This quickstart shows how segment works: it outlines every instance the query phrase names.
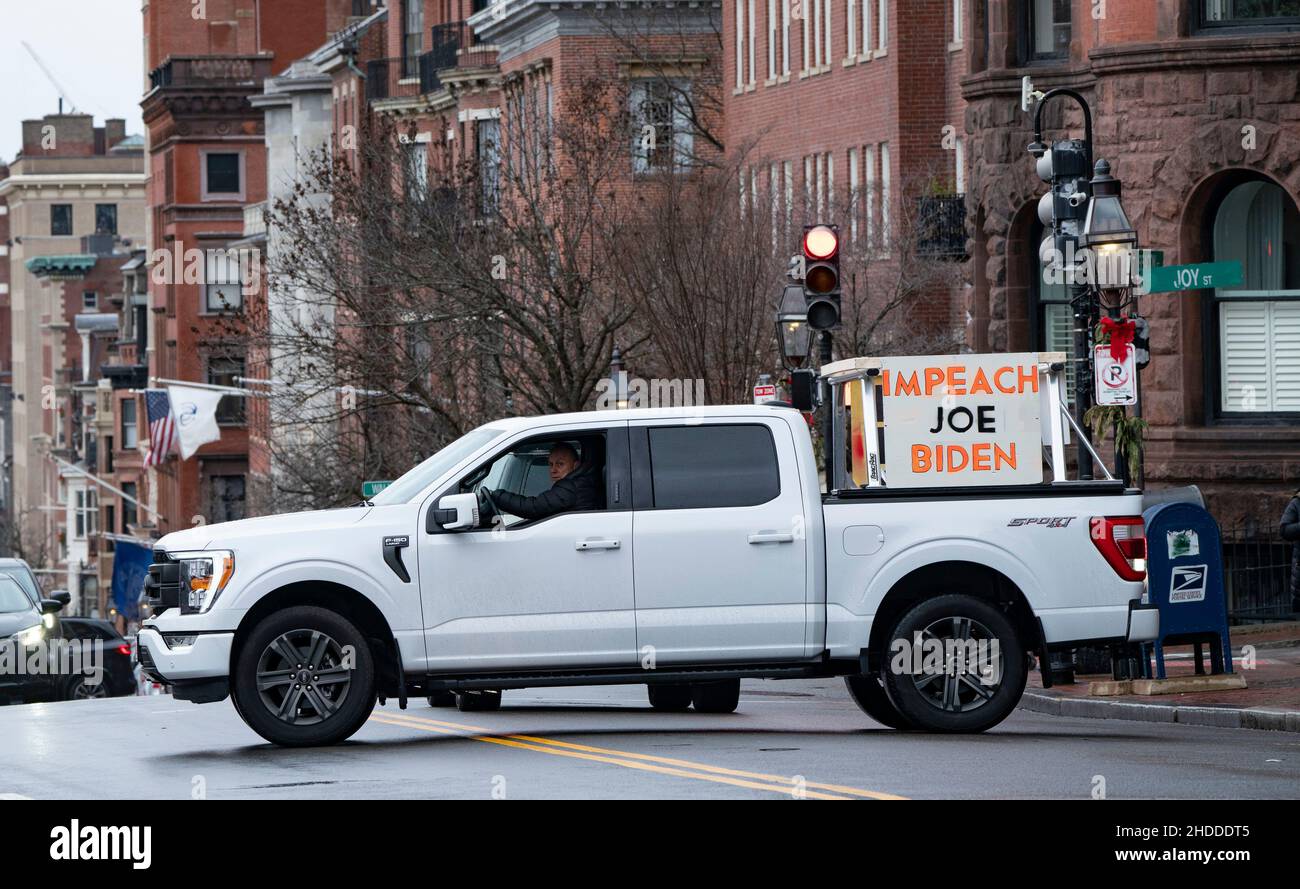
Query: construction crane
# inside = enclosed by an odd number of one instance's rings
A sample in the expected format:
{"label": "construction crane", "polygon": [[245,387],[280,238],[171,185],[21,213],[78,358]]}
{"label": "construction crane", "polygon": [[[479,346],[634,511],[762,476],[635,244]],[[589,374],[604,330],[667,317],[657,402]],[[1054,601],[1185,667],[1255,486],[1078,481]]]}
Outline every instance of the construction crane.
{"label": "construction crane", "polygon": [[31,56],[58,93],[60,102],[59,109],[61,115],[63,112],[63,105],[65,101],[69,107],[69,113],[77,114],[77,108],[52,73],[32,47],[25,41],[20,41],[22,45]]}

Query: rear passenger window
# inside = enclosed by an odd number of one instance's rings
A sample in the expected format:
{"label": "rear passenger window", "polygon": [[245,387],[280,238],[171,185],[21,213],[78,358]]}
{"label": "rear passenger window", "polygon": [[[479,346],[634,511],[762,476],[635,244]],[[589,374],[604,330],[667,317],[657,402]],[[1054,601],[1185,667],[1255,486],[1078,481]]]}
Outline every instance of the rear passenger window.
{"label": "rear passenger window", "polygon": [[761,504],[777,497],[780,489],[776,450],[770,430],[765,425],[704,425],[689,427],[648,427],[654,507],[660,508],[738,507]]}

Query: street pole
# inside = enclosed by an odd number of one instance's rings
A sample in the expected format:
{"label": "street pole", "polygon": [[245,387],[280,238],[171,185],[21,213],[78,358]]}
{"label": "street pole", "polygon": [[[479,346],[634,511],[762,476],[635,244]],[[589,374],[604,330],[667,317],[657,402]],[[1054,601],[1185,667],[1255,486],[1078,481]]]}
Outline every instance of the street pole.
{"label": "street pole", "polygon": [[[825,418],[824,416],[823,445],[827,492],[833,491],[836,481],[833,477],[835,462],[832,449],[836,438],[834,400],[831,384],[823,377]],[[822,331],[819,344],[819,371],[824,373],[824,368],[832,361],[832,334],[829,329]]]}

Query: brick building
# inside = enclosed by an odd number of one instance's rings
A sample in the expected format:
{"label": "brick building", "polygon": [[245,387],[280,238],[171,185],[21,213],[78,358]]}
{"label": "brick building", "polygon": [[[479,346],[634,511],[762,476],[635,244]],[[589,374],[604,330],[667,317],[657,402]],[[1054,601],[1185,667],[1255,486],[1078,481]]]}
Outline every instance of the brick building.
{"label": "brick building", "polygon": [[[264,203],[268,189],[264,116],[248,99],[262,92],[264,79],[279,74],[350,22],[354,12],[370,10],[368,4],[351,0],[281,0],[271,10],[255,0],[208,3],[208,18],[196,18],[189,0],[149,0],[144,9],[145,57],[150,80],[142,104],[148,142],[148,193],[150,258],[161,248],[178,269],[194,261],[204,268],[198,279],[151,274],[149,287],[150,323],[148,364],[152,378],[237,388],[248,369],[239,316],[251,284],[221,265],[219,254],[244,237],[246,208]],[[160,515],[160,533],[205,521],[224,521],[245,516],[249,451],[246,399],[232,394],[223,398],[217,413],[222,438],[205,446],[190,460],[171,459],[149,472],[149,503]]]}
{"label": "brick building", "polygon": [[12,360],[12,463],[12,499],[7,505],[15,534],[10,543],[26,552],[40,570],[68,576],[70,589],[76,596],[81,572],[67,563],[67,538],[59,540],[59,528],[67,525],[68,479],[49,455],[84,458],[85,439],[70,424],[84,418],[73,385],[83,381],[81,339],[75,328],[76,317],[95,314],[106,289],[117,289],[113,268],[144,235],[144,179],[140,140],[126,137],[123,120],[110,119],[97,128],[89,115],[56,114],[23,122],[23,148],[0,183],[0,199],[7,207],[8,236],[5,241],[10,311],[10,353]]}
{"label": "brick building", "polygon": [[[777,242],[794,253],[803,223],[837,222],[848,241],[845,258],[863,263],[845,276],[845,293],[860,287],[857,298],[869,301],[868,286],[878,288],[881,276],[869,273],[872,266],[888,271],[899,250],[915,253],[920,232],[942,217],[950,218],[947,235],[934,244],[935,258],[957,260],[964,257],[963,217],[968,163],[963,121],[966,107],[957,84],[967,67],[965,3],[956,0],[724,0],[722,42],[727,87],[725,142],[730,150],[747,152],[740,185],[757,207],[771,213]],[[941,342],[956,342],[965,337],[961,292],[946,288],[908,307],[906,324],[925,328]]]}
{"label": "brick building", "polygon": [[[1149,488],[1197,483],[1221,523],[1250,518],[1272,525],[1300,478],[1300,211],[1300,6],[1294,3],[1237,4],[1215,0],[1109,3],[1100,8],[1090,0],[986,0],[973,4],[967,44],[970,73],[961,80],[969,145],[973,247],[970,345],[977,350],[1019,350],[1066,346],[1072,324],[1062,287],[1044,285],[1038,271],[1039,227],[1034,206],[1045,189],[1024,149],[1032,138],[1032,117],[1020,111],[1021,77],[1032,74],[1034,89],[1069,86],[1085,94],[1094,115],[1095,157],[1108,159],[1124,186],[1123,202],[1144,247],[1161,250],[1166,264],[1238,259],[1246,272],[1241,288],[1144,296],[1138,309],[1151,323],[1153,361],[1143,374],[1143,414],[1150,421],[1145,472]],[[1082,120],[1067,101],[1047,108],[1045,140],[1082,135]]]}

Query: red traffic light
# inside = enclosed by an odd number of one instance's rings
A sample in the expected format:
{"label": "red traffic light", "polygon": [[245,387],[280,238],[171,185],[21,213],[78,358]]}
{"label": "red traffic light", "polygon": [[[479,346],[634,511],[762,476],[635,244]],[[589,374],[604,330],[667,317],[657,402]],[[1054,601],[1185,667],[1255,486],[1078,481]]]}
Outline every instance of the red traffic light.
{"label": "red traffic light", "polygon": [[820,225],[808,229],[805,233],[803,246],[805,257],[817,260],[825,260],[835,255],[838,249],[838,237],[835,231],[828,226]]}

